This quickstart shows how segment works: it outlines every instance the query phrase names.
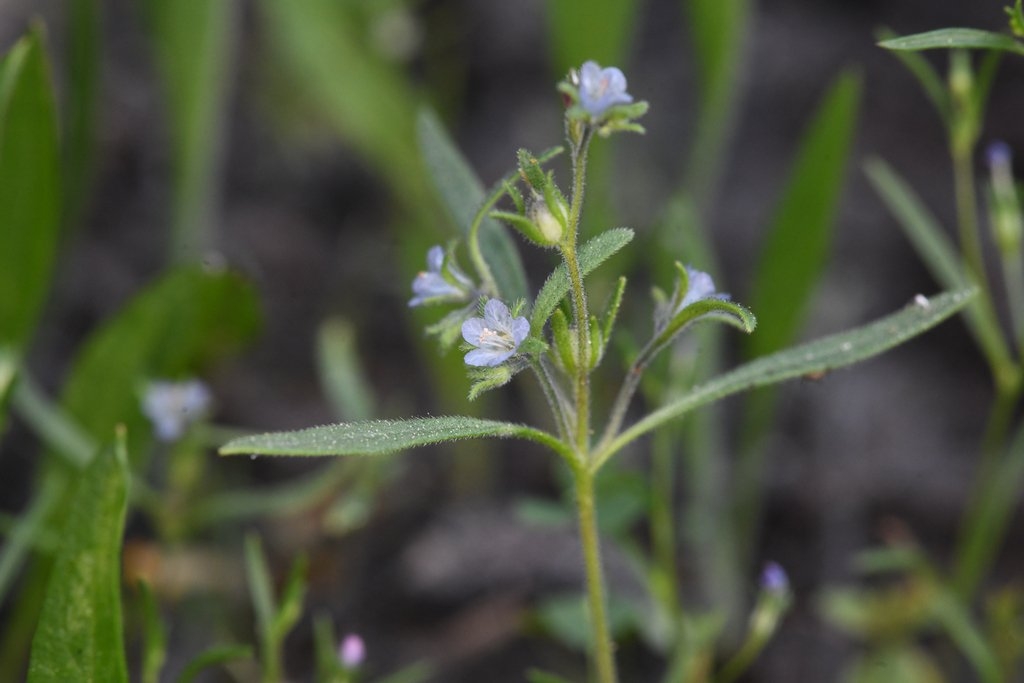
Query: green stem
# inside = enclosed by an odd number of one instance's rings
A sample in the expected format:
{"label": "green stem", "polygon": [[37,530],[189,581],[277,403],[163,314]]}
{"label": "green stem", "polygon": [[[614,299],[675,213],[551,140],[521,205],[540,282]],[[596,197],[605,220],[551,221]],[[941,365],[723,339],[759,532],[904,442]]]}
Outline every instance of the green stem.
{"label": "green stem", "polygon": [[968,270],[982,291],[983,298],[989,298],[989,288],[980,238],[977,214],[977,203],[973,167],[970,147],[955,145],[952,150],[957,216],[960,240]]}
{"label": "green stem", "polygon": [[589,318],[582,273],[578,260],[577,245],[585,188],[587,153],[592,133],[588,129],[583,134],[579,144],[573,148],[573,189],[568,221],[567,235],[561,249],[570,280],[579,355],[576,371],[575,384],[576,422],[575,446],[581,458],[589,452],[590,433],[590,387],[589,383],[591,351],[590,347]]}
{"label": "green stem", "polygon": [[575,469],[575,487],[582,547],[584,559],[587,585],[587,596],[592,637],[592,654],[597,683],[615,683],[617,679],[613,654],[613,647],[608,625],[604,581],[601,564],[594,491],[594,481],[595,473],[584,465]]}
{"label": "green stem", "polygon": [[552,376],[546,359],[542,357],[540,360],[530,363],[537,377],[550,408],[554,414],[559,436],[567,441],[571,438],[572,430],[571,423],[567,414],[568,403],[556,381]]}

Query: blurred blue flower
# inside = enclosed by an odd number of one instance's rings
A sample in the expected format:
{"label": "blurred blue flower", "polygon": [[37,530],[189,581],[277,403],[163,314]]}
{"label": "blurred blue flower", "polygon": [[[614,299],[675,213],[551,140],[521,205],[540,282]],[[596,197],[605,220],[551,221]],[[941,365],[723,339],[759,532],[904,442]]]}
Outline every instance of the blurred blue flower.
{"label": "blurred blue flower", "polygon": [[173,441],[179,439],[184,433],[188,425],[201,417],[210,407],[212,400],[210,392],[204,383],[195,379],[177,382],[161,380],[151,382],[146,386],[142,403],[143,412],[152,423],[158,439],[165,441]]}
{"label": "blurred blue flower", "polygon": [[595,61],[587,61],[582,66],[579,73],[579,103],[594,118],[601,117],[611,106],[631,103],[634,99],[626,92],[627,82],[622,71],[615,67],[609,67],[602,69]]}
{"label": "blurred blue flower", "polygon": [[470,318],[463,323],[462,334],[465,341],[477,348],[466,354],[465,361],[467,365],[491,367],[499,365],[512,356],[531,331],[529,321],[523,317],[513,318],[507,306],[498,299],[490,299],[485,305],[483,318],[477,317]]}
{"label": "blurred blue flower", "polygon": [[446,255],[442,247],[435,245],[428,250],[427,259],[428,269],[417,274],[412,283],[413,296],[408,305],[414,307],[428,303],[459,302],[468,300],[473,290],[473,282],[452,263],[446,263]]}
{"label": "blurred blue flower", "polygon": [[764,590],[774,593],[783,593],[789,591],[789,582],[787,574],[781,566],[774,562],[770,561],[765,564],[761,576],[761,585]]}
{"label": "blurred blue flower", "polygon": [[996,140],[989,144],[986,150],[986,156],[989,167],[994,170],[997,169],[1010,168],[1012,159],[1012,153],[1008,144],[1000,140]]}

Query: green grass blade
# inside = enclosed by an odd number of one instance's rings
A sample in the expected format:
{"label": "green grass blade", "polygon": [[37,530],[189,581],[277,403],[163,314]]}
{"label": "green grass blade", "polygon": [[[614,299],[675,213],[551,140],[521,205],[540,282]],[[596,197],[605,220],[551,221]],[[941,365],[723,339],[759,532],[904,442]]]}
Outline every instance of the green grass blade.
{"label": "green grass blade", "polygon": [[940,323],[968,304],[976,294],[975,289],[943,293],[931,299],[912,303],[902,310],[863,327],[824,338],[751,361],[696,388],[687,394],[648,415],[622,433],[597,455],[597,462],[603,462],[625,445],[645,434],[701,406],[740,392],[777,383],[809,374],[823,373],[861,361],[884,352]]}
{"label": "green grass blade", "polygon": [[324,390],[339,418],[352,421],[366,420],[373,417],[375,400],[373,391],[362,370],[357,345],[355,324],[343,318],[331,318],[320,326],[317,339],[319,374]]}
{"label": "green grass blade", "polygon": [[[943,288],[950,290],[965,288],[968,283],[959,254],[943,232],[937,221],[909,186],[890,166],[880,159],[872,158],[865,163],[865,173],[889,210],[896,218],[904,233],[932,275]],[[999,324],[991,307],[979,302],[965,308],[965,319],[969,329],[987,357],[1005,365],[1011,361]]]}
{"label": "green grass blade", "polygon": [[543,4],[546,11],[552,62],[557,74],[564,75],[571,67],[579,68],[585,60],[595,60],[603,66],[617,66],[621,68],[626,52],[640,3],[635,0],[604,0],[597,6],[590,0],[549,0]]}
{"label": "green grass blade", "polygon": [[246,436],[231,441],[220,449],[221,455],[237,455],[241,454],[300,456],[376,455],[389,454],[420,446],[472,438],[523,438],[537,441],[552,447],[561,452],[565,449],[556,447],[554,437],[523,425],[468,417],[431,417],[402,420],[381,420],[324,426],[295,431]]}
{"label": "green grass blade", "polygon": [[177,683],[192,683],[202,671],[213,666],[231,661],[251,658],[253,654],[252,650],[249,646],[237,645],[224,645],[213,647],[205,651],[189,662],[177,679]]}
{"label": "green grass blade", "polygon": [[0,347],[19,355],[31,337],[49,289],[55,258],[60,225],[60,180],[57,119],[49,64],[46,57],[41,27],[36,26],[13,46],[0,66]]}
{"label": "green grass blade", "polygon": [[860,93],[860,79],[854,73],[846,72],[835,81],[807,129],[766,242],[750,294],[749,305],[759,318],[760,325],[757,333],[744,339],[745,357],[752,358],[780,350],[794,341],[803,323],[807,309],[827,261],[833,225],[845,177],[849,152],[855,129]]}
{"label": "green grass blade", "polygon": [[[604,232],[587,241],[579,250],[579,262],[583,278],[629,243],[634,238],[634,231],[628,228],[615,228]],[[538,335],[555,309],[567,294],[570,287],[568,274],[564,262],[558,265],[545,282],[536,299],[531,316],[531,330]]]}
{"label": "green grass blade", "polygon": [[95,163],[97,117],[99,106],[100,74],[100,57],[102,38],[100,1],[96,0],[72,0],[67,3],[69,10],[69,30],[67,38],[66,65],[67,70],[64,127],[64,176],[65,198],[64,217],[65,229],[77,222],[88,199]]}
{"label": "green grass blade", "polygon": [[31,652],[28,681],[34,683],[75,681],[85,683],[115,683],[128,680],[125,657],[121,606],[121,549],[127,506],[128,472],[122,432],[117,447],[102,450],[79,480],[71,504],[76,513],[69,516],[61,536],[63,543],[51,577]]}
{"label": "green grass blade", "polygon": [[707,206],[717,185],[725,157],[724,151],[735,122],[736,104],[740,90],[740,73],[746,53],[751,0],[686,0],[685,5],[695,52],[694,57],[698,69],[700,92],[700,107],[688,163],[684,186],[687,192],[702,209]]}
{"label": "green grass blade", "polygon": [[277,609],[275,603],[272,580],[259,536],[254,533],[249,533],[245,539],[245,548],[246,570],[252,602],[256,618],[257,632],[262,650],[266,656],[266,651],[273,648],[274,642],[273,625]]}
{"label": "green grass blade", "polygon": [[1008,51],[1024,55],[1024,45],[1009,35],[968,28],[948,28],[883,40],[877,44],[881,47],[892,50],[909,50],[916,51],[934,49],[979,49]]}
{"label": "green grass blade", "polygon": [[[420,109],[417,121],[417,131],[420,149],[437,192],[463,235],[468,235],[475,216],[485,200],[484,187],[445,131],[443,125],[429,109]],[[491,270],[502,297],[509,302],[528,297],[528,290],[526,278],[516,245],[506,229],[492,217],[484,216],[480,226],[480,247]]]}
{"label": "green grass blade", "polygon": [[221,142],[232,81],[231,70],[235,47],[240,4],[235,0],[146,0],[157,64],[164,85],[168,107],[174,176],[174,197],[172,211],[173,254],[178,263],[198,263],[204,254],[216,245],[213,230],[215,226],[214,208],[219,186],[217,179]]}

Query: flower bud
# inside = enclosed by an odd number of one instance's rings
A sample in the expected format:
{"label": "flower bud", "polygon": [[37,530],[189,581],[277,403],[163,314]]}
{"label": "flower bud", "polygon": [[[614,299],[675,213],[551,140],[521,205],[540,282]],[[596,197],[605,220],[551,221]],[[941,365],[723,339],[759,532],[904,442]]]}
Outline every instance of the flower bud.
{"label": "flower bud", "polygon": [[544,241],[550,245],[558,244],[562,239],[565,230],[566,212],[557,202],[555,208],[561,214],[557,216],[547,202],[538,197],[535,201],[531,202],[529,209],[529,218],[536,226]]}

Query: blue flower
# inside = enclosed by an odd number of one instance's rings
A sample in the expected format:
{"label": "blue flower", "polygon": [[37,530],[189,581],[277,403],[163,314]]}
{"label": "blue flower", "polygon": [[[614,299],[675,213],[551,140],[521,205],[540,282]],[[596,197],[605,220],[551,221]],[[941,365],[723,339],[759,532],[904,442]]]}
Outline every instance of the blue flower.
{"label": "blue flower", "polygon": [[442,247],[435,245],[428,250],[427,259],[428,269],[417,274],[412,283],[413,296],[408,305],[413,307],[429,303],[456,302],[467,301],[473,290],[473,282],[451,262],[446,263],[446,255]]}
{"label": "blue flower", "polygon": [[483,318],[477,317],[470,318],[463,323],[462,334],[465,341],[477,348],[466,354],[465,361],[467,365],[482,367],[491,367],[499,365],[512,356],[531,331],[529,321],[523,317],[513,318],[507,306],[498,299],[490,299],[485,305]]}
{"label": "blue flower", "polygon": [[633,99],[626,91],[627,81],[622,71],[615,67],[609,67],[602,69],[595,61],[587,61],[582,66],[579,73],[579,102],[583,109],[589,113],[593,119],[599,118],[611,107],[615,105],[632,103]]}
{"label": "blue flower", "polygon": [[704,299],[711,298],[728,299],[730,295],[722,293],[717,293],[715,287],[713,280],[709,274],[688,266],[686,268],[688,284],[687,290],[683,298],[675,310],[680,311],[691,304]]}
{"label": "blue flower", "polygon": [[153,425],[157,438],[163,441],[175,441],[183,435],[187,426],[208,411],[212,400],[211,394],[205,384],[198,380],[194,379],[180,382],[166,381],[154,381],[149,383],[145,390],[142,403],[142,409]]}
{"label": "blue flower", "polygon": [[763,589],[769,592],[778,594],[788,592],[789,588],[789,582],[787,574],[779,564],[770,561],[766,563],[763,569],[760,582]]}
{"label": "blue flower", "polygon": [[1012,161],[1012,153],[1009,145],[1002,141],[996,140],[989,144],[986,150],[986,156],[988,164],[992,170],[1010,168]]}

